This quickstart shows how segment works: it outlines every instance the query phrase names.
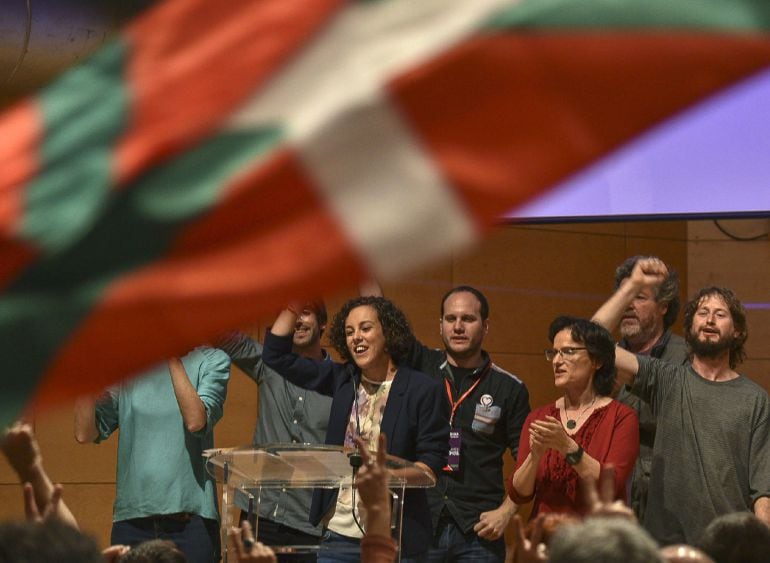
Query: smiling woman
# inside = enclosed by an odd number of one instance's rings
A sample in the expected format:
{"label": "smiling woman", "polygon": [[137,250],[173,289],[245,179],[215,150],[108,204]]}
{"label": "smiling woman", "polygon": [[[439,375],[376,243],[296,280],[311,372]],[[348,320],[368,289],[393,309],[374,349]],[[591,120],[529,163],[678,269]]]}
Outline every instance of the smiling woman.
{"label": "smiling woman", "polygon": [[[326,439],[327,444],[355,447],[356,438],[360,438],[370,449],[376,449],[380,432],[386,434],[388,453],[413,461],[426,472],[438,474],[445,465],[448,449],[448,405],[440,382],[423,373],[401,365],[413,337],[406,316],[386,298],[367,296],[353,299],[345,303],[332,322],[329,339],[346,363],[317,362],[292,353],[292,333],[296,324],[297,313],[292,307],[282,311],[265,339],[263,361],[295,384],[333,397]],[[318,561],[358,561],[359,554],[337,552],[357,545],[364,532],[365,523],[354,502],[350,487],[338,490],[318,489],[314,494],[310,520],[314,525],[324,521],[325,529]],[[410,489],[405,496],[402,531],[402,562],[425,554],[431,543],[432,529],[425,489]]]}
{"label": "smiling woman", "polygon": [[558,317],[551,324],[548,336],[554,347],[545,350],[545,357],[552,365],[555,385],[564,395],[554,403],[535,410],[527,417],[523,428],[516,469],[509,482],[510,498],[519,505],[534,500],[532,518],[540,513],[562,513],[583,514],[586,510],[580,488],[580,479],[589,478],[598,479],[602,467],[612,465],[615,469],[615,498],[625,498],[625,483],[631,472],[639,449],[638,420],[634,411],[610,397],[614,378],[615,345],[608,331],[595,323],[572,317]]}

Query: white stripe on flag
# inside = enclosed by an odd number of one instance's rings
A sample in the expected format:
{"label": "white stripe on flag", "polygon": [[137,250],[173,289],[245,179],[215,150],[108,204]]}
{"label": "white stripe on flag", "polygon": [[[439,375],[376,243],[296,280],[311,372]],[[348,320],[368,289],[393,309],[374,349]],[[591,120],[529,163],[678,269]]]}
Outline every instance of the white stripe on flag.
{"label": "white stripe on flag", "polygon": [[360,100],[369,98],[394,77],[432,58],[470,35],[502,6],[518,3],[518,0],[380,0],[352,2],[334,18],[315,40],[266,86],[255,93],[230,120],[229,127],[247,127],[277,125],[284,127],[290,141],[299,144],[318,136],[317,130],[323,130],[326,122],[345,114],[348,108],[357,106]]}
{"label": "white stripe on flag", "polygon": [[478,237],[472,219],[408,127],[388,101],[382,87],[394,77],[426,61],[474,33],[499,7],[517,2],[511,0],[382,0],[375,2],[355,2],[348,6],[302,54],[234,115],[227,127],[250,128],[268,125],[283,126],[288,144],[294,145],[328,203],[368,263],[371,272],[383,280],[474,243]]}
{"label": "white stripe on flag", "polygon": [[384,280],[468,246],[477,240],[477,231],[462,203],[457,200],[454,190],[446,185],[430,159],[385,98],[347,114],[347,118],[329,125],[323,137],[324,142],[309,143],[301,148],[300,153],[304,164],[312,172],[315,184],[323,191],[328,205],[334,212],[367,262],[371,273]]}

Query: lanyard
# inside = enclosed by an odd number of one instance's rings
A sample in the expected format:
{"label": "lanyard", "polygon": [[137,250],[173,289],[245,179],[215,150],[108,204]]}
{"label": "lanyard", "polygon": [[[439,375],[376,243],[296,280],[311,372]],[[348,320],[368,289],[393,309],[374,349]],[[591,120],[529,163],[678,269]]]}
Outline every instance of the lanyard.
{"label": "lanyard", "polygon": [[451,408],[451,414],[449,422],[451,428],[453,426],[453,422],[456,410],[460,405],[475,389],[479,385],[481,381],[488,373],[491,369],[491,359],[487,364],[478,378],[462,396],[455,402],[452,394],[450,385],[447,378],[444,379],[446,391]]}

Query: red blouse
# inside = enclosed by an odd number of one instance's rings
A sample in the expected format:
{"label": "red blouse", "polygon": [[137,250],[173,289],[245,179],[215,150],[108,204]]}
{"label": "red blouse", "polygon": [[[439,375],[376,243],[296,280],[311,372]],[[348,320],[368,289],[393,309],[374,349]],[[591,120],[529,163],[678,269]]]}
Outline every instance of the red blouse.
{"label": "red blouse", "polygon": [[[605,406],[595,410],[572,437],[586,452],[603,466],[612,464],[615,468],[615,498],[625,500],[626,482],[630,476],[639,450],[639,432],[637,415],[631,408],[614,400]],[[578,472],[567,463],[563,455],[550,447],[542,456],[537,470],[533,495],[523,497],[512,486],[513,473],[508,478],[509,497],[517,504],[524,504],[535,498],[531,518],[540,513],[572,513],[582,515],[586,512]],[[530,453],[529,428],[533,420],[543,420],[549,415],[559,420],[560,414],[554,403],[532,411],[525,421],[521,435],[516,468],[520,467]]]}

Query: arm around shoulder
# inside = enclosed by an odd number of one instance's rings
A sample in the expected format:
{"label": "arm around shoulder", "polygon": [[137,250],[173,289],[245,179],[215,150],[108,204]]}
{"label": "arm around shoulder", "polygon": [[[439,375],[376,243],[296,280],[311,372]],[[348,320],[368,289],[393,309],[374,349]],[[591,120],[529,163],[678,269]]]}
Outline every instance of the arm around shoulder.
{"label": "arm around shoulder", "polygon": [[435,475],[439,475],[447,463],[447,458],[449,447],[449,419],[450,411],[444,388],[434,379],[421,373],[419,374],[424,377],[426,388],[423,393],[419,405],[418,422],[417,426],[418,434],[416,446],[418,460],[431,469]]}
{"label": "arm around shoulder", "polygon": [[198,349],[204,357],[201,376],[197,386],[196,392],[204,408],[206,418],[204,427],[197,432],[209,432],[223,415],[224,403],[226,399],[230,375],[230,358],[222,349],[203,347]]}
{"label": "arm around shoulder", "polygon": [[227,354],[235,365],[249,377],[258,382],[263,348],[261,344],[245,333],[240,331],[234,331],[227,334],[218,341],[216,346]]}

